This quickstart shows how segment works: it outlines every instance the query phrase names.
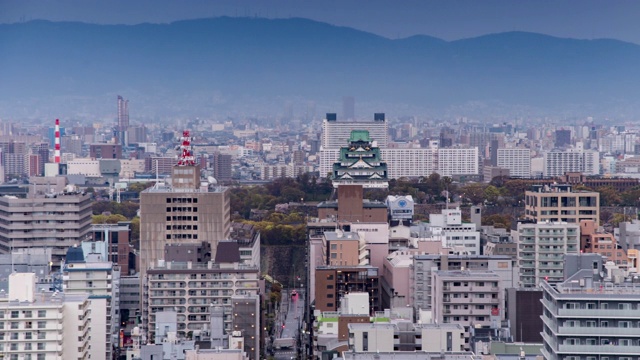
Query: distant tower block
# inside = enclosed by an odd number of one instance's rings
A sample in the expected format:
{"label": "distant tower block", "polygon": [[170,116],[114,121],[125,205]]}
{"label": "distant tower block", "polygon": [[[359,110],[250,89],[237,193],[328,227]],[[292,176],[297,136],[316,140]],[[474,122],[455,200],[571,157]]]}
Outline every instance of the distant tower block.
{"label": "distant tower block", "polygon": [[54,153],[54,162],[59,164],[60,162],[61,157],[60,148],[60,124],[59,119],[55,119],[55,132]]}

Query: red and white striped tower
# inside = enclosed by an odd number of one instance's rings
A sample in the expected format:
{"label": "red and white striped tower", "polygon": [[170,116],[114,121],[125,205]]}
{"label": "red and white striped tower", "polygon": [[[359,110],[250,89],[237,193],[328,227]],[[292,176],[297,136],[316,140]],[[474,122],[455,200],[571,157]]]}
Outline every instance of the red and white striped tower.
{"label": "red and white striped tower", "polygon": [[195,166],[195,158],[191,150],[191,144],[192,138],[190,134],[189,130],[184,130],[181,138],[182,144],[178,148],[181,152],[178,163],[179,166]]}
{"label": "red and white striped tower", "polygon": [[59,119],[55,119],[55,127],[54,158],[54,162],[56,163],[60,163],[60,157],[61,159],[60,150],[60,134]]}

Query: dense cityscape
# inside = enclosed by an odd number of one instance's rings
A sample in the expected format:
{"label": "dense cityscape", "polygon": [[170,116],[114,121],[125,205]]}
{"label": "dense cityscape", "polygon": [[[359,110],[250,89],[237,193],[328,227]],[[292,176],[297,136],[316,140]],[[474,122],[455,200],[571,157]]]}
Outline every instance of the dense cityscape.
{"label": "dense cityscape", "polygon": [[640,360],[640,66],[640,2],[493,0],[420,1],[244,0],[0,0],[0,360]]}
{"label": "dense cityscape", "polygon": [[129,122],[129,100],[119,95],[112,104],[117,122],[91,125],[56,120],[37,126],[3,121],[1,133],[0,264],[0,314],[4,314],[0,351],[10,359],[88,358],[121,359],[402,359],[523,358],[568,359],[589,358],[632,359],[636,354],[637,263],[640,238],[640,178],[638,130],[635,126],[604,125],[587,118],[574,126],[538,125],[528,127],[521,122],[485,125],[464,119],[448,123],[392,118],[383,113],[356,117],[354,97],[344,96],[342,111],[303,121],[282,121],[287,127],[253,121],[194,120],[171,127]]}

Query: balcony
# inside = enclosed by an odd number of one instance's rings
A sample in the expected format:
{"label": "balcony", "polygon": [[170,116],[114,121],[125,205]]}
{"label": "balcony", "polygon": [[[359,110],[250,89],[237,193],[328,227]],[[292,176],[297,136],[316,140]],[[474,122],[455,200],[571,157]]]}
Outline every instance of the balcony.
{"label": "balcony", "polygon": [[587,335],[602,336],[606,334],[608,336],[627,336],[636,337],[640,336],[640,333],[637,328],[603,327],[575,327],[559,326],[557,333],[560,335]]}
{"label": "balcony", "polygon": [[597,317],[606,318],[619,318],[640,319],[640,312],[636,310],[630,309],[557,309],[557,313],[559,317],[593,318]]}
{"label": "balcony", "polygon": [[640,346],[605,345],[588,345],[584,344],[574,345],[566,345],[562,344],[558,346],[558,353],[577,354],[584,354],[588,355],[597,354],[607,354],[624,355],[635,356],[640,353]]}

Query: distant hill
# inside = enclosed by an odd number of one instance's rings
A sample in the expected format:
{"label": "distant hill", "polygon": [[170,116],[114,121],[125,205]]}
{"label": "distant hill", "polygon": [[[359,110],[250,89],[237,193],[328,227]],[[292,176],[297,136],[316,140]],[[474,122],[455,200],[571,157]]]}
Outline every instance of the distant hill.
{"label": "distant hill", "polygon": [[400,102],[425,107],[441,108],[473,102],[484,102],[558,109],[582,104],[596,108],[635,103],[640,94],[640,46],[615,40],[575,40],[521,32],[504,33],[450,42],[426,36],[393,40],[356,30],[303,19],[222,18],[182,21],[169,24],[109,25],[40,21],[0,25],[0,97],[17,100],[56,96],[100,97],[124,89],[181,101],[192,94],[215,92],[228,98],[299,97],[310,99],[339,99],[345,95],[354,95],[360,101]]}

